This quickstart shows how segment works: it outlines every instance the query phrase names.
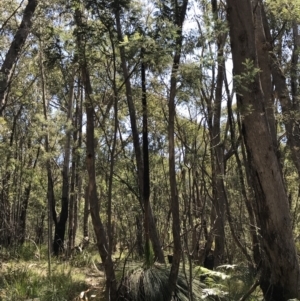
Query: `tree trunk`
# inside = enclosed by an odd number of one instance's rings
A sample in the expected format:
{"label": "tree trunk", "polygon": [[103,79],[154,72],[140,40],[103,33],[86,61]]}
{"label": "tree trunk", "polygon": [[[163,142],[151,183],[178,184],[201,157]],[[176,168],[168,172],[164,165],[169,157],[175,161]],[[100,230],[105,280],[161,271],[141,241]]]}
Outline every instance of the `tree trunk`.
{"label": "tree trunk", "polygon": [[[108,250],[108,245],[105,232],[99,213],[99,200],[97,195],[96,184],[95,168],[94,135],[94,109],[91,103],[89,101],[86,106],[87,118],[87,134],[86,138],[87,148],[87,168],[89,177],[88,188],[88,197],[90,205],[90,211],[93,225],[96,236],[97,241],[97,245],[102,262],[104,265],[106,276],[106,292],[105,294],[106,300],[116,300],[117,288],[113,264],[112,260],[111,255]],[[87,96],[89,97],[91,88],[89,88],[87,71],[83,70],[84,74],[83,78],[87,86],[86,91]]]}
{"label": "tree trunk", "polygon": [[[124,46],[120,46],[120,53],[122,68],[123,73],[125,82],[127,103],[128,104],[131,126],[135,154],[137,167],[139,194],[142,199],[144,195],[143,191],[144,187],[144,179],[143,162],[140,144],[139,139],[139,135],[137,127],[135,107],[133,102],[131,85],[126,60],[126,56]],[[153,216],[152,209],[149,202],[148,208],[143,208],[144,210],[148,210],[149,224],[149,235],[153,246],[153,250],[157,261],[161,263],[165,263],[164,255],[161,247],[156,226],[154,220]],[[118,38],[119,42],[123,42],[123,38],[120,20],[120,7],[118,7],[115,12],[116,25],[117,29]]]}
{"label": "tree trunk", "polygon": [[[56,225],[57,219],[55,208],[54,188],[52,175],[51,164],[50,158],[48,158],[46,162],[47,178],[47,190],[48,224],[48,276],[51,277],[51,265],[52,243],[52,219]],[[43,45],[42,41],[39,41],[39,47],[40,45],[39,54],[39,63],[41,79],[42,91],[43,110],[45,121],[47,122],[48,118],[48,102],[46,96],[46,80],[44,72],[43,59]],[[45,150],[48,155],[50,151],[49,142],[49,136],[46,122],[45,128],[46,128],[45,141]]]}
{"label": "tree trunk", "polygon": [[[82,42],[82,38],[81,34],[78,34],[77,41],[78,50],[82,59],[81,63],[82,79],[85,88],[86,104],[86,115],[87,119],[86,128],[86,145],[87,151],[86,160],[88,175],[88,182],[87,193],[90,206],[90,211],[93,225],[96,237],[98,250],[105,270],[106,278],[105,300],[117,300],[117,286],[114,268],[111,255],[108,250],[107,235],[104,228],[100,215],[99,201],[97,193],[95,167],[95,146],[94,123],[94,116],[95,118],[92,96],[92,88],[85,54],[85,50]],[[81,12],[78,7],[75,12],[75,21],[79,29],[83,26]]]}
{"label": "tree trunk", "polygon": [[[176,175],[175,152],[175,123],[176,107],[175,100],[176,96],[178,71],[180,62],[182,44],[183,38],[182,29],[185,18],[188,2],[188,0],[184,0],[181,4],[176,2],[176,7],[173,7],[174,11],[174,24],[178,27],[176,40],[175,42],[176,48],[173,59],[170,83],[170,92],[168,104],[168,109],[169,113],[168,120],[168,140],[169,144],[168,148],[169,156],[169,178],[171,197],[170,205],[172,216],[172,231],[174,244],[172,264],[169,277],[169,288],[171,293],[175,292],[179,270],[181,254],[181,240],[180,233],[181,225],[179,209],[179,200],[177,188]],[[168,299],[171,300],[171,294]]]}
{"label": "tree trunk", "polygon": [[[32,185],[31,182],[31,178],[29,183],[26,187],[21,199],[20,209],[19,218],[17,222],[18,223],[17,227],[19,236],[19,244],[23,244],[25,242],[26,230],[26,226],[27,210],[31,189]],[[36,166],[40,151],[40,147],[39,146],[37,153],[37,154],[32,166],[32,162],[31,158],[30,161],[28,165],[28,168],[32,168],[33,172]],[[30,150],[30,145],[29,148]]]}
{"label": "tree trunk", "polygon": [[[78,79],[78,90],[76,100],[76,106],[75,115],[73,119],[73,127],[74,125],[73,134],[73,141],[74,145],[72,149],[72,155],[71,178],[70,199],[69,210],[69,252],[75,246],[75,242],[76,234],[78,223],[78,204],[81,194],[81,189],[80,158],[79,151],[82,146],[82,97],[80,79]],[[88,237],[88,233],[86,236],[84,233],[84,237]]]}
{"label": "tree trunk", "polygon": [[16,33],[8,51],[6,55],[2,66],[0,70],[0,115],[2,115],[6,105],[6,98],[8,90],[12,77],[12,72],[13,66],[18,58],[22,50],[23,45],[24,45],[32,26],[32,19],[39,0],[28,0],[28,3],[24,11],[22,21]]}
{"label": "tree trunk", "polygon": [[[61,209],[59,219],[55,225],[55,232],[53,244],[53,251],[56,256],[65,249],[64,244],[64,239],[66,230],[66,226],[68,217],[69,203],[69,170],[71,151],[71,140],[72,132],[70,129],[66,129],[66,139],[64,153],[64,158],[62,174],[62,186]],[[70,85],[69,98],[67,106],[67,118],[66,123],[68,127],[72,123],[72,119],[74,96],[74,86],[75,74],[73,74],[70,81]],[[72,205],[72,220],[73,218],[73,203]]]}
{"label": "tree trunk", "polygon": [[[225,206],[226,192],[224,188],[225,163],[223,143],[221,139],[221,108],[223,91],[223,82],[225,66],[224,61],[224,46],[226,39],[226,34],[220,32],[217,37],[217,63],[218,61],[215,92],[214,99],[214,103],[209,105],[208,107],[210,119],[209,125],[210,129],[211,149],[212,155],[212,173],[213,195],[213,202],[212,215],[213,217],[211,223],[213,230],[215,245],[213,257],[214,259],[214,266],[216,267],[222,264],[224,260],[225,240]],[[220,21],[218,18],[218,9],[216,1],[212,1],[212,9],[214,17],[216,31],[218,31],[218,24]]]}
{"label": "tree trunk", "polygon": [[84,237],[89,237],[89,228],[88,219],[90,212],[90,206],[88,198],[88,185],[85,189],[84,204],[84,209],[83,226],[83,233]]}
{"label": "tree trunk", "polygon": [[145,241],[145,245],[146,263],[150,266],[153,260],[150,256],[151,256],[150,243],[150,228],[149,230],[150,222],[149,224],[150,214],[149,210],[150,208],[150,177],[149,156],[149,152],[148,129],[148,109],[147,105],[146,84],[146,69],[144,61],[144,53],[145,49],[143,47],[141,50],[141,73],[142,95],[143,121],[142,119],[143,127],[142,131],[143,147],[142,149],[143,153],[143,190],[144,212],[144,221]]}
{"label": "tree trunk", "polygon": [[[292,233],[291,223],[288,200],[283,181],[280,164],[274,148],[272,136],[265,111],[265,102],[263,91],[261,90],[260,73],[254,69],[258,67],[254,19],[252,14],[253,10],[250,0],[239,1],[235,0],[227,0],[227,16],[230,28],[230,34],[238,108],[241,114],[243,134],[254,183],[257,215],[261,226],[260,233],[262,237],[262,244],[263,256],[262,260],[260,285],[267,301],[284,300],[292,298],[299,298],[300,278],[298,260]],[[252,74],[251,78],[245,75],[250,68]]]}
{"label": "tree trunk", "polygon": [[[71,171],[70,192],[69,211],[68,232],[68,254],[70,254],[70,251],[74,248],[75,236],[74,230],[75,222],[74,224],[75,216],[75,204],[77,196],[76,197],[75,186],[75,181],[77,165],[76,164],[76,146],[75,146],[77,142],[77,136],[74,132],[73,138],[74,144],[72,151],[72,158]],[[73,131],[75,132],[78,130],[76,129]]]}

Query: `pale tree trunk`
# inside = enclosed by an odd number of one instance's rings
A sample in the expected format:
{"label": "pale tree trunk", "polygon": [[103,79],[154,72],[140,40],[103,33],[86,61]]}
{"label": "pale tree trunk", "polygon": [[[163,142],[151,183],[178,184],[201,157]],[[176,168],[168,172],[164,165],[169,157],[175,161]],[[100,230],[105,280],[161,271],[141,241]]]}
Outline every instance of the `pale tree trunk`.
{"label": "pale tree trunk", "polygon": [[12,77],[13,66],[20,55],[23,47],[31,29],[32,25],[32,21],[33,15],[38,4],[38,0],[28,0],[28,3],[24,11],[22,21],[16,33],[8,51],[6,55],[2,66],[0,70],[0,115],[2,115],[6,105],[7,100],[6,99]]}
{"label": "pale tree trunk", "polygon": [[266,101],[261,86],[259,71],[251,78],[245,77],[245,72],[250,68],[258,67],[254,19],[253,18],[253,8],[250,0],[239,1],[235,0],[227,0],[227,13],[230,29],[230,35],[238,106],[242,119],[243,135],[251,168],[251,173],[254,183],[257,218],[261,226],[260,233],[262,237],[262,255],[260,285],[267,301],[287,300],[293,298],[299,298],[300,278],[298,260],[293,237],[288,200],[284,185],[280,164],[274,148],[273,140],[265,110]]}
{"label": "pale tree trunk", "polygon": [[[126,97],[129,110],[132,134],[137,167],[139,194],[142,199],[144,195],[143,191],[144,187],[144,169],[141,149],[139,139],[139,135],[137,127],[135,106],[132,97],[132,92],[128,69],[127,67],[125,50],[123,46],[120,46],[120,54],[123,74],[124,76],[126,91]],[[149,202],[148,207],[148,214],[146,212],[146,216],[148,215],[149,221],[149,235],[153,246],[153,250],[156,258],[158,262],[163,263],[165,262],[164,255],[160,243],[156,226],[154,220],[153,216],[152,209]],[[121,43],[123,40],[123,38],[120,20],[120,6],[115,11],[115,15],[118,39]]]}
{"label": "pale tree trunk", "polygon": [[[173,255],[172,264],[169,277],[169,289],[172,294],[175,291],[179,270],[181,254],[181,240],[180,233],[181,225],[179,209],[179,201],[176,177],[175,154],[175,124],[176,106],[175,101],[177,89],[177,82],[182,46],[183,37],[182,30],[188,4],[188,0],[184,0],[182,3],[176,1],[174,8],[174,24],[178,27],[177,34],[178,35],[175,42],[176,48],[173,59],[170,83],[170,93],[168,103],[168,109],[169,113],[168,120],[168,140],[169,144],[168,148],[169,156],[169,178],[171,197],[170,203],[172,216],[172,231],[174,244],[173,247]],[[171,294],[168,299],[171,300]]]}

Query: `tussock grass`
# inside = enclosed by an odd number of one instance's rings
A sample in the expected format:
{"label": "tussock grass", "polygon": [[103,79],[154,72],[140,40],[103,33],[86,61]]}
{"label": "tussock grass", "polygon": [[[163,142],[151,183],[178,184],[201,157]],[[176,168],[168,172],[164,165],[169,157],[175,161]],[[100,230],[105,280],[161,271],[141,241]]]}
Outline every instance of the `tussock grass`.
{"label": "tussock grass", "polygon": [[[87,290],[88,286],[84,281],[84,275],[81,280],[77,273],[76,274],[71,268],[65,271],[65,267],[61,267],[54,269],[51,278],[46,275],[47,268],[45,264],[35,264],[11,263],[5,267],[5,271],[0,276],[0,300],[7,301],[20,301],[30,299],[37,298],[41,301],[68,301],[72,300],[83,291]],[[73,276],[74,273],[76,277]]]}

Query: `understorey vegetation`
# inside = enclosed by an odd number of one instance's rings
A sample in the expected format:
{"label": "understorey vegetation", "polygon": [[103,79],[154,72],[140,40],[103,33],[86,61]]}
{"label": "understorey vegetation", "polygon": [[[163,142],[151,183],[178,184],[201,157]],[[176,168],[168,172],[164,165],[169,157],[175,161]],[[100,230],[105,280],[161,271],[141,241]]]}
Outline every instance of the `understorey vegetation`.
{"label": "understorey vegetation", "polygon": [[129,0],[21,0],[1,0],[0,15],[0,154],[2,161],[0,168],[0,300],[121,300],[125,301],[248,300],[283,301],[300,299],[299,239],[300,155],[300,82],[299,61],[300,39],[300,0],[157,0],[151,1]]}

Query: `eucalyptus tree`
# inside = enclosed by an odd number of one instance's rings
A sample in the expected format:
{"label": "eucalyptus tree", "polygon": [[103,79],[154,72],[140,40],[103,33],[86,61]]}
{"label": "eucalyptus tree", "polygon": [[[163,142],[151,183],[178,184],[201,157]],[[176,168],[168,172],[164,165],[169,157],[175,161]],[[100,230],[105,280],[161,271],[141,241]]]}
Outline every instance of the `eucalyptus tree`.
{"label": "eucalyptus tree", "polygon": [[[258,49],[261,42],[255,39],[259,36],[259,28],[256,30],[253,3],[249,1],[237,1],[227,0],[227,14],[230,30],[230,34],[238,108],[242,116],[243,136],[246,147],[248,160],[254,185],[255,195],[255,211],[260,226],[262,257],[261,261],[260,284],[266,300],[287,300],[291,298],[299,298],[299,265],[293,237],[288,199],[282,175],[281,167],[273,143],[270,120],[265,113],[265,106],[268,102],[263,92],[262,78],[259,71],[263,66],[259,64]],[[263,7],[262,2],[258,1],[254,9],[259,10]]]}

